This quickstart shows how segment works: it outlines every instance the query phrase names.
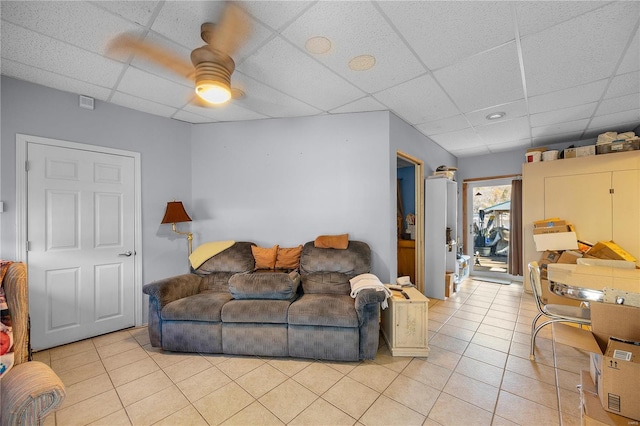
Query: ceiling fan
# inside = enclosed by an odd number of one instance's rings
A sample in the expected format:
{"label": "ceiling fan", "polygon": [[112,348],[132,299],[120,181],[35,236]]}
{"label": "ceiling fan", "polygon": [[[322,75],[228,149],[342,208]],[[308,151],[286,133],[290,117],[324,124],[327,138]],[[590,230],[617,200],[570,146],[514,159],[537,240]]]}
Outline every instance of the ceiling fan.
{"label": "ceiling fan", "polygon": [[110,43],[107,50],[111,54],[133,54],[137,55],[166,68],[195,82],[195,92],[199,98],[211,104],[221,104],[226,102],[232,97],[231,76],[235,69],[235,63],[231,57],[247,38],[250,31],[249,20],[244,9],[235,3],[227,2],[217,24],[206,22],[201,25],[201,37],[207,44],[191,51],[191,64],[163,47],[143,40],[138,36],[126,33],[115,37]]}

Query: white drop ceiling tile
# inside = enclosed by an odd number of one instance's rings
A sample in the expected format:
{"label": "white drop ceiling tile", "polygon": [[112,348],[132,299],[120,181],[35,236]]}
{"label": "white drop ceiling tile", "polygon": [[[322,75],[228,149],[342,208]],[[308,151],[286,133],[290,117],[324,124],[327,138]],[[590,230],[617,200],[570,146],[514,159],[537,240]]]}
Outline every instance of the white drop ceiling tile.
{"label": "white drop ceiling tile", "polygon": [[116,1],[110,0],[108,1],[93,1],[92,4],[105,9],[128,20],[143,26],[148,24],[159,1]]}
{"label": "white drop ceiling tile", "polygon": [[606,5],[609,1],[604,2],[600,1],[527,1],[523,2],[515,2],[520,37],[537,32],[562,23],[592,10]]}
{"label": "white drop ceiling tile", "polygon": [[243,107],[269,117],[284,117],[307,116],[320,114],[322,111],[292,97],[263,84],[251,78],[240,73],[237,73],[232,76],[233,87],[241,89],[246,95],[239,99],[234,99],[232,103]]}
{"label": "white drop ceiling tile", "polygon": [[122,69],[122,64],[88,51],[3,21],[1,31],[2,47],[2,58],[11,60],[89,83],[109,87],[115,83]]}
{"label": "white drop ceiling tile", "polygon": [[498,152],[502,152],[514,150],[520,148],[527,148],[531,146],[531,139],[522,139],[524,140],[509,141],[509,142],[494,144],[489,144],[488,149],[493,153]]}
{"label": "white drop ceiling tile", "polygon": [[189,88],[138,69],[134,67],[128,67],[121,80],[117,88],[118,91],[165,105],[179,108],[186,104],[193,95],[193,90]]}
{"label": "white drop ceiling tile", "polygon": [[511,141],[527,139],[531,137],[527,117],[514,118],[514,119],[476,127],[475,129],[484,142],[488,145],[502,143]]}
{"label": "white drop ceiling tile", "polygon": [[448,151],[459,149],[466,149],[475,148],[486,145],[478,135],[473,128],[469,128],[458,131],[431,136],[428,137]]}
{"label": "white drop ceiling tile", "polygon": [[591,82],[611,76],[626,46],[640,11],[640,4],[635,2],[616,2],[549,29],[522,39],[521,43],[528,93],[532,96]]}
{"label": "white drop ceiling tile", "polygon": [[617,74],[623,74],[634,71],[640,70],[640,30],[634,36],[633,40],[628,49],[617,71]]}
{"label": "white drop ceiling tile", "polygon": [[[497,105],[470,112],[464,114],[471,124],[473,126],[479,126],[492,123],[509,120],[515,118],[522,117],[527,115],[527,104],[524,100],[525,99],[505,104]],[[499,119],[490,121],[486,117],[490,114],[495,112],[503,112],[507,114],[504,117]]]}
{"label": "white drop ceiling tile", "polygon": [[178,109],[143,99],[121,92],[115,92],[111,100],[111,103],[140,111],[146,112],[151,114],[166,117],[171,117]]}
{"label": "white drop ceiling tile", "polygon": [[303,1],[299,0],[293,1],[273,1],[252,1],[242,2],[249,14],[257,18],[263,23],[267,25],[274,30],[278,30],[282,27],[288,24],[295,18],[301,14],[304,10],[314,3],[310,1]]}
{"label": "white drop ceiling tile", "polygon": [[186,111],[180,110],[174,114],[172,118],[182,121],[190,123],[207,123],[216,122],[216,120]]}
{"label": "white drop ceiling tile", "polygon": [[515,35],[513,18],[510,4],[506,2],[433,2],[429,1],[419,2],[383,1],[376,3],[390,19],[392,23],[412,46],[423,62],[432,70],[449,65],[461,59],[513,40]]}
{"label": "white drop ceiling tile", "polygon": [[[371,2],[318,2],[282,32],[283,36],[304,51],[306,41],[311,37],[320,35],[329,39],[332,44],[331,50],[324,54],[309,54],[366,92],[371,93],[379,91],[411,79],[425,72],[423,67],[397,34],[391,28]],[[350,59],[364,54],[374,56],[376,63],[369,71],[353,71],[348,66]]]}
{"label": "white drop ceiling tile", "polygon": [[218,121],[233,121],[252,120],[269,118],[261,114],[246,109],[234,103],[229,103],[222,106],[205,108],[190,104],[183,108],[184,111],[212,118]]}
{"label": "white drop ceiling tile", "polygon": [[[244,61],[239,69],[243,73],[319,109],[326,111],[363,97],[364,93],[281,38],[276,37]],[[263,70],[269,69],[268,74]]]}
{"label": "white drop ceiling tile", "polygon": [[515,43],[510,43],[499,48],[468,58],[453,65],[434,72],[435,77],[442,85],[445,91],[451,96],[462,112],[468,112],[488,107],[494,105],[501,104],[523,99],[524,95],[517,52]]}
{"label": "white drop ceiling tile", "polygon": [[439,120],[429,122],[415,126],[419,131],[428,136],[452,132],[465,129],[471,127],[464,115],[460,114],[455,116]]}
{"label": "white drop ceiling tile", "polygon": [[589,123],[589,119],[582,119],[569,122],[566,122],[532,128],[532,134],[534,138],[538,138],[547,136],[567,134],[568,133],[579,133],[585,130]]}
{"label": "white drop ceiling tile", "polygon": [[342,113],[365,112],[372,111],[376,111],[387,110],[388,108],[377,100],[371,96],[366,96],[362,98],[331,110],[328,112],[337,114]]}
{"label": "white drop ceiling tile", "polygon": [[140,27],[113,14],[85,2],[73,1],[27,2],[9,2],[2,5],[2,19],[9,22],[34,31],[57,40],[61,40],[78,47],[102,54],[108,42],[115,33],[139,30]]}
{"label": "white drop ceiling tile", "polygon": [[204,43],[200,35],[201,25],[206,22],[218,22],[219,16],[223,8],[224,3],[215,1],[169,1],[164,3],[158,15],[151,26],[152,30],[168,38],[185,47],[192,49],[203,45]]}
{"label": "white drop ceiling tile", "polygon": [[640,93],[634,93],[629,95],[603,100],[598,107],[596,111],[596,116],[607,115],[632,110],[640,109]]}
{"label": "white drop ceiling tile", "polygon": [[37,68],[29,66],[7,59],[1,60],[2,71],[2,75],[24,80],[63,91],[81,94],[105,101],[110,97],[111,90],[107,88],[84,82]]}
{"label": "white drop ceiling tile", "polygon": [[580,141],[584,141],[585,137],[583,136],[583,132],[579,131],[573,132],[560,134],[548,135],[543,136],[534,138],[533,146],[542,146],[552,144],[564,143],[568,143]]}
{"label": "white drop ceiling tile", "polygon": [[[607,115],[597,116],[592,119],[587,130],[600,129],[609,129],[605,131],[616,131],[621,132],[635,128],[636,126],[640,124],[640,109],[636,109]],[[626,128],[627,125],[631,125],[630,129]]]}
{"label": "white drop ceiling tile", "polygon": [[374,95],[376,99],[410,123],[415,124],[419,124],[453,116],[460,113],[456,107],[437,84],[431,75],[424,75],[392,88],[382,91]]}
{"label": "white drop ceiling tile", "polygon": [[615,76],[612,80],[607,92],[604,97],[609,98],[617,97],[640,92],[640,71],[636,71],[625,74]]}
{"label": "white drop ceiling tile", "polygon": [[588,118],[592,116],[598,105],[597,101],[592,103],[541,113],[530,115],[531,126],[536,127],[561,123],[567,121],[571,121]]}
{"label": "white drop ceiling tile", "polygon": [[529,98],[529,109],[531,114],[539,113],[561,109],[597,101],[601,98],[608,83],[608,79],[603,79],[591,83],[552,92],[541,95],[535,96]]}
{"label": "white drop ceiling tile", "polygon": [[482,146],[478,146],[458,149],[453,149],[449,151],[452,155],[458,158],[462,158],[475,156],[486,155],[491,153],[488,147],[484,145],[480,145]]}

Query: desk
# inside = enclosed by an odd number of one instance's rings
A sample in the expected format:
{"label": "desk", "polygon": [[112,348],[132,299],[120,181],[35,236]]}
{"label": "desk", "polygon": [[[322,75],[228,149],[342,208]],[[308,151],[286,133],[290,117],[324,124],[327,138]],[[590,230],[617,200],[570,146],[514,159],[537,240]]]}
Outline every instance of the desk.
{"label": "desk", "polygon": [[640,269],[624,269],[602,266],[563,264],[549,264],[547,267],[550,290],[558,295],[578,300],[603,302],[604,298],[604,288],[612,288],[633,293],[640,293]]}

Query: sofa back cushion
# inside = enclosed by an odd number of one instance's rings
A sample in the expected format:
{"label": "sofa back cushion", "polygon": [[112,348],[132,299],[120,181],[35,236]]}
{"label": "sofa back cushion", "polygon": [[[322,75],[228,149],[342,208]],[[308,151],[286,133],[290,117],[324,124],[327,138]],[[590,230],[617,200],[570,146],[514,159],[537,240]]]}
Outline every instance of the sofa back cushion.
{"label": "sofa back cushion", "polygon": [[254,259],[251,248],[255,244],[251,242],[237,242],[227,249],[210,258],[194,271],[196,274],[204,276],[216,272],[228,272],[235,273],[252,271],[254,268]]}
{"label": "sofa back cushion", "polygon": [[370,247],[366,243],[359,241],[350,241],[346,249],[316,248],[313,242],[309,242],[304,245],[301,255],[300,264],[301,283],[304,293],[346,294],[350,293],[349,279],[357,275],[370,271],[371,256]]}

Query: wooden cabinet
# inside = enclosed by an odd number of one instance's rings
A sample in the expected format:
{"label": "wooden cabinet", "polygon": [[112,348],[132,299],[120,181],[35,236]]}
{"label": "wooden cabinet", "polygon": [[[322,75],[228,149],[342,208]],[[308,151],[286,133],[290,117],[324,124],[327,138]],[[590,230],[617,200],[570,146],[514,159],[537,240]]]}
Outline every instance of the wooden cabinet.
{"label": "wooden cabinet", "polygon": [[390,350],[392,356],[418,356],[425,357],[429,355],[428,340],[428,298],[415,288],[409,286],[403,290],[409,295],[409,299],[404,298],[400,292],[393,291],[393,297],[388,299],[389,306],[382,311],[382,328],[383,336]]}
{"label": "wooden cabinet", "polygon": [[[559,217],[568,221],[574,225],[578,239],[594,243],[603,240],[613,240],[637,259],[636,265],[640,266],[640,186],[640,151],[618,153],[536,163],[523,164],[523,259],[525,267],[528,262],[539,260],[541,253],[537,252],[533,239],[533,221],[551,217]],[[530,291],[530,284],[526,273],[525,278],[525,288]]]}
{"label": "wooden cabinet", "polygon": [[455,243],[457,236],[457,182],[448,179],[441,178],[437,179],[426,179],[425,190],[425,245],[424,294],[429,297],[441,300],[445,299],[445,274],[449,272],[453,273],[456,269],[456,257],[457,247]]}
{"label": "wooden cabinet", "polygon": [[415,240],[406,240],[400,239],[398,242],[397,254],[398,252],[398,277],[403,276],[409,276],[411,280],[411,283],[416,284],[415,277],[416,268],[415,267]]}

